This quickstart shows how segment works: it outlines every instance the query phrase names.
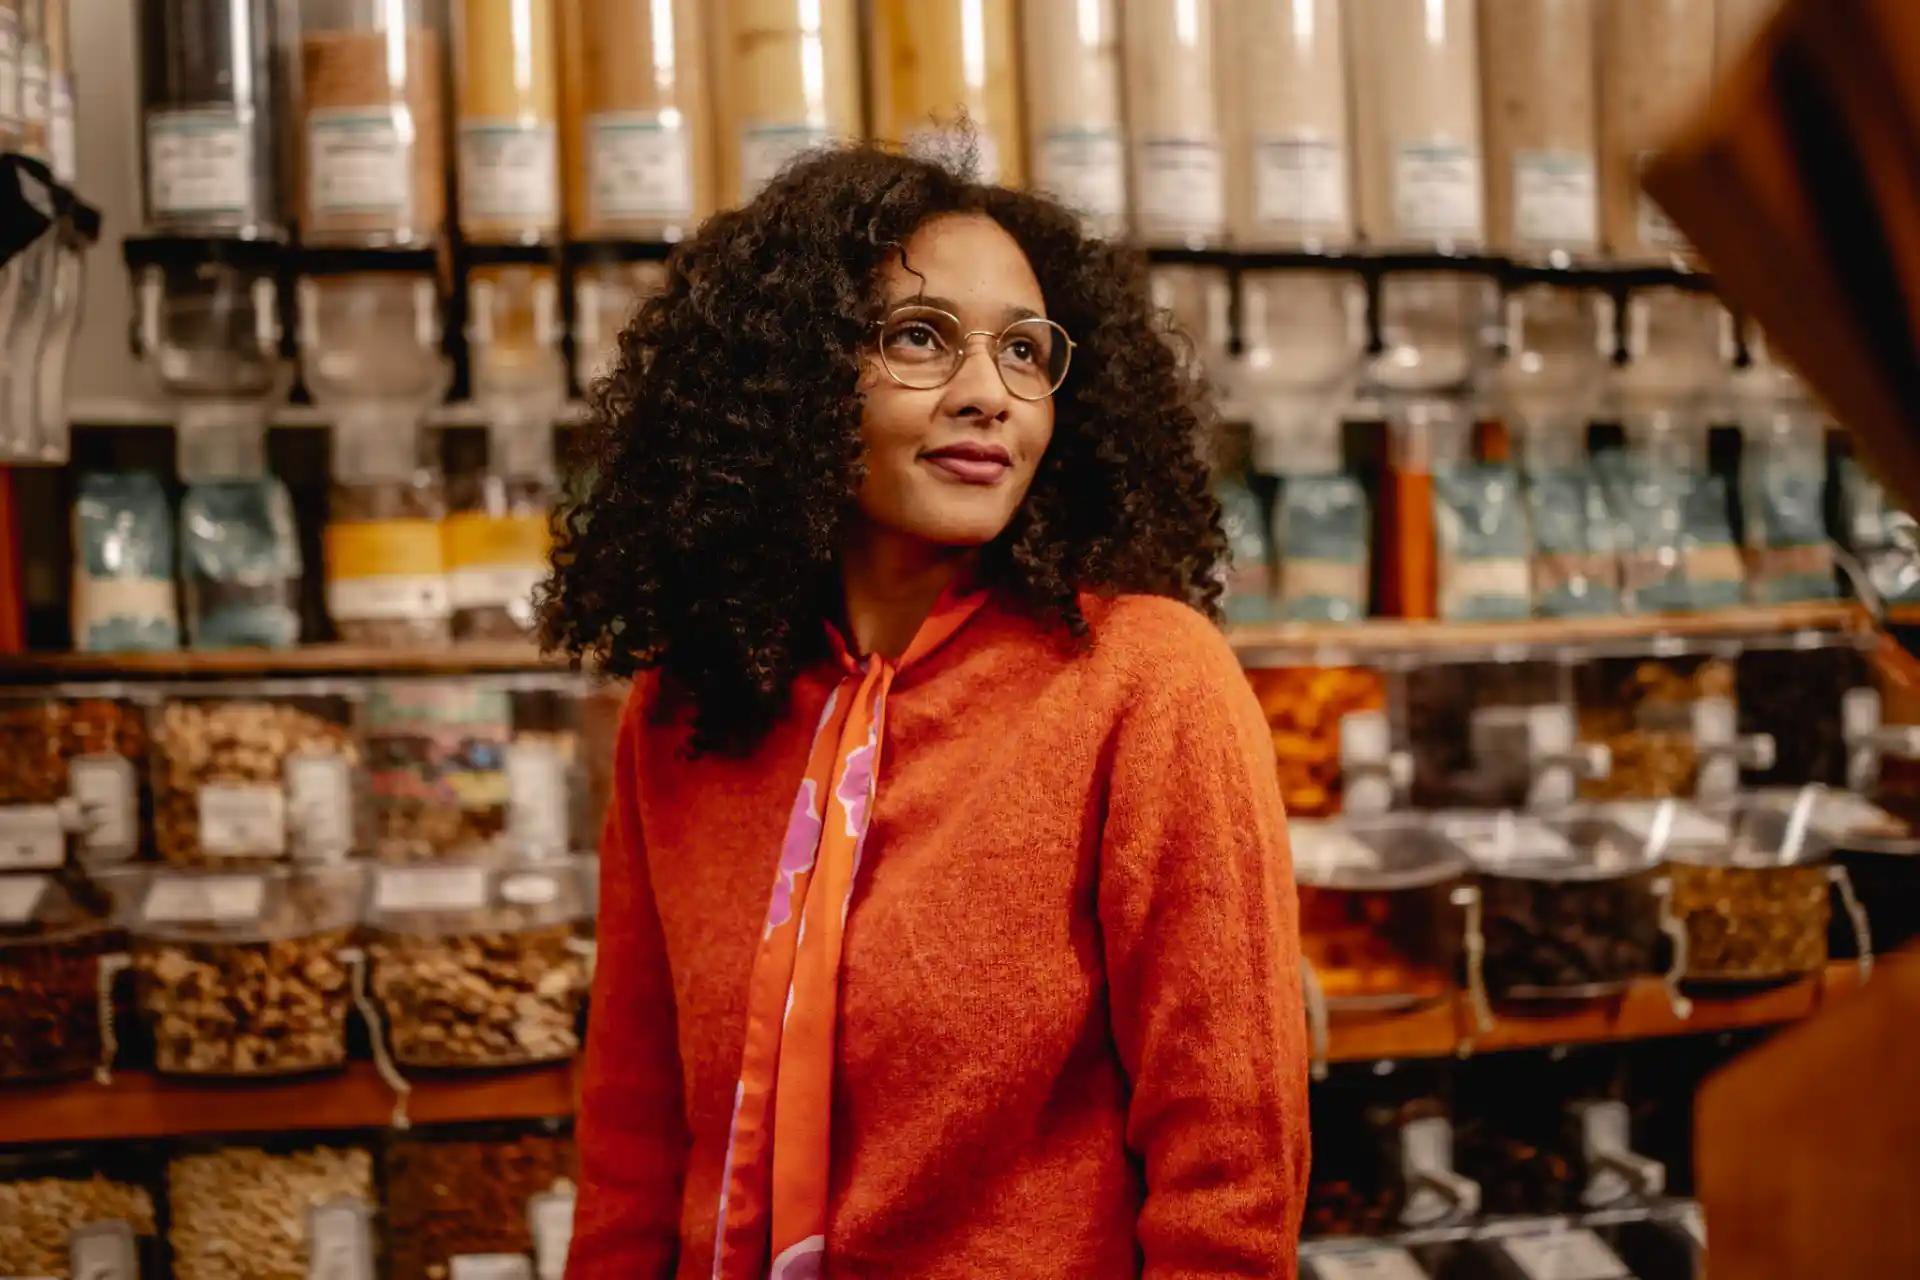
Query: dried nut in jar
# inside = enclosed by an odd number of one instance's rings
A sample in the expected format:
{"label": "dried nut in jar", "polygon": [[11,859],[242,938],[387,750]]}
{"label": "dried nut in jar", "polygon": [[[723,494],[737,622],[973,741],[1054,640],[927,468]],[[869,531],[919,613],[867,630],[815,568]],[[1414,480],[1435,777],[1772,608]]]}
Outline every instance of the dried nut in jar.
{"label": "dried nut in jar", "polygon": [[155,822],[157,847],[162,860],[183,866],[234,860],[207,853],[201,822],[202,793],[209,785],[283,787],[290,757],[313,755],[338,757],[349,769],[359,764],[359,751],[347,726],[301,707],[283,702],[243,700],[176,700],[164,706],[157,742],[155,778]]}
{"label": "dried nut in jar", "polygon": [[374,1193],[372,1160],[368,1151],[321,1148],[281,1155],[247,1147],[178,1157],[169,1166],[170,1239],[175,1280],[308,1280],[307,1223],[311,1208],[344,1198],[372,1204]]}
{"label": "dried nut in jar", "polygon": [[577,1009],[585,980],[584,961],[574,948],[571,922],[518,931],[494,931],[423,938],[389,935],[372,945],[374,995],[383,1003],[394,1058],[403,1063],[428,1067],[506,1065],[570,1057],[578,1048]]}
{"label": "dried nut in jar", "polygon": [[95,1176],[87,1181],[40,1177],[0,1183],[0,1270],[12,1275],[70,1280],[69,1240],[74,1229],[104,1221],[127,1221],[137,1237],[152,1237],[156,1232],[154,1205],[148,1191]]}
{"label": "dried nut in jar", "polygon": [[1343,787],[1340,766],[1340,724],[1350,714],[1381,711],[1385,704],[1384,684],[1378,673],[1361,667],[1263,669],[1248,672],[1272,732],[1283,798],[1291,817],[1327,817],[1340,812]]}
{"label": "dried nut in jar", "polygon": [[1660,931],[1656,904],[1644,877],[1590,880],[1557,880],[1483,876],[1484,978],[1493,998],[1548,998],[1589,994],[1596,988],[1614,988],[1655,970]]}
{"label": "dried nut in jar", "polygon": [[1585,800],[1658,799],[1692,795],[1699,766],[1690,717],[1691,706],[1706,698],[1732,698],[1735,691],[1734,665],[1717,659],[1704,662],[1689,674],[1652,659],[1637,664],[1626,678],[1584,700],[1579,713],[1581,740],[1606,745],[1612,757],[1607,777],[1582,779],[1579,792]]}
{"label": "dried nut in jar", "polygon": [[535,1195],[572,1190],[576,1159],[571,1141],[558,1135],[526,1134],[497,1140],[435,1139],[398,1141],[390,1148],[386,1163],[387,1214],[394,1280],[448,1280],[450,1259],[465,1255],[498,1253],[525,1254],[532,1251],[526,1203]]}
{"label": "dried nut in jar", "polygon": [[[9,705],[0,702],[0,807],[18,805],[55,805],[71,798],[82,802],[79,831],[105,824],[117,844],[100,849],[101,853],[129,856],[138,850],[138,780],[146,770],[147,730],[140,708],[111,698],[89,697],[68,700],[36,700]],[[112,797],[113,813],[88,812],[107,798],[87,793],[75,795],[73,764],[83,757],[118,756],[125,764],[124,794]]]}
{"label": "dried nut in jar", "polygon": [[153,1028],[157,1068],[174,1073],[254,1075],[296,1073],[333,1067],[345,1061],[348,970],[339,953],[349,943],[349,931],[339,930],[301,937],[243,942],[182,942],[141,939],[134,946],[134,964],[141,978],[142,1003]]}
{"label": "dried nut in jar", "polygon": [[1672,912],[1685,923],[1688,939],[1687,977],[1765,980],[1811,973],[1825,965],[1830,914],[1829,881],[1825,865],[1802,865],[1769,867],[1701,866],[1676,863],[1671,867]]}

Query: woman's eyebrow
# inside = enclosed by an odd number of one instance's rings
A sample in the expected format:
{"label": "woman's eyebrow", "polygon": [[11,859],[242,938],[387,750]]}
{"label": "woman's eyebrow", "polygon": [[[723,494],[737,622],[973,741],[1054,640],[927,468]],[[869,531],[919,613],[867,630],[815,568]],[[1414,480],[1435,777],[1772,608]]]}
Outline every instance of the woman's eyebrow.
{"label": "woman's eyebrow", "polygon": [[[887,305],[891,309],[909,306],[927,307],[944,311],[958,318],[961,310],[960,305],[952,299],[937,295],[915,294],[890,301]],[[1041,318],[1040,313],[1024,305],[1010,304],[1003,307],[1001,314],[1003,327],[1027,319]]]}

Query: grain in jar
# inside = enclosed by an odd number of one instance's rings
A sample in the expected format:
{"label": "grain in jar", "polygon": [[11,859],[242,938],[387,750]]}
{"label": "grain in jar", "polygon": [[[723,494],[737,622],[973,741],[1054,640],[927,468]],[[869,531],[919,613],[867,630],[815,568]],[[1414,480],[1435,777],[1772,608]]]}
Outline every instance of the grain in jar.
{"label": "grain in jar", "polygon": [[[983,182],[1021,186],[1025,172],[1021,152],[1023,133],[1015,55],[1016,27],[1013,0],[876,0],[869,28],[869,59],[872,117],[876,137],[903,144],[908,153],[959,167],[971,152],[976,176]],[[971,137],[964,131],[963,121],[971,125]]]}
{"label": "grain in jar", "polygon": [[[141,1181],[152,1176],[153,1151],[130,1143],[109,1147],[19,1148],[0,1158],[0,1266],[11,1275],[67,1280],[76,1275],[117,1275],[138,1256],[151,1257],[156,1235],[156,1216],[152,1193]],[[76,1244],[81,1245],[78,1271],[74,1268]],[[110,1269],[91,1270],[112,1260]]]}
{"label": "grain in jar", "polygon": [[1121,112],[1118,0],[1083,0],[1069,4],[1031,3],[1021,6],[1031,185],[1081,212],[1090,233],[1114,237],[1124,231],[1126,214],[1126,154]]}
{"label": "grain in jar", "polygon": [[1226,232],[1226,157],[1216,92],[1215,6],[1211,0],[1126,0],[1121,9],[1125,50],[1127,118],[1131,129],[1133,230],[1144,245],[1205,246],[1220,243]]}
{"label": "grain in jar", "polygon": [[1238,62],[1235,80],[1241,97],[1235,115],[1245,130],[1239,162],[1230,166],[1232,221],[1235,242],[1257,248],[1339,249],[1353,239],[1352,182],[1346,44],[1339,0],[1255,0],[1238,8],[1238,27],[1228,45]]}
{"label": "grain in jar", "polygon": [[1481,0],[1481,55],[1483,78],[1488,242],[1491,247],[1525,259],[1591,256],[1599,247],[1599,228],[1594,0]]}
{"label": "grain in jar", "polygon": [[1362,235],[1375,247],[1390,249],[1473,249],[1482,245],[1484,230],[1477,7],[1473,0],[1370,0],[1366,5],[1348,6],[1356,88],[1355,129],[1359,224]]}
{"label": "grain in jar", "polygon": [[391,4],[360,0],[309,0],[301,6],[302,191],[300,217],[302,238],[310,244],[428,245],[442,233],[445,217],[445,154],[441,33],[430,22],[426,0],[397,0]]}
{"label": "grain in jar", "polygon": [[456,9],[457,164],[460,230],[475,243],[532,243],[553,239],[560,231],[559,105],[556,0],[459,0]]}
{"label": "grain in jar", "polygon": [[1662,210],[1641,190],[1640,174],[1656,149],[1705,97],[1713,76],[1715,14],[1713,0],[1608,0],[1600,14],[1600,183],[1603,241],[1614,258],[1627,261],[1684,261],[1690,252],[1683,238]]}
{"label": "grain in jar", "polygon": [[858,21],[855,0],[718,0],[714,3],[716,116],[719,145],[719,203],[728,205],[746,202],[799,154],[861,133]]}
{"label": "grain in jar", "polygon": [[713,208],[715,179],[706,19],[698,0],[565,0],[560,14],[566,74],[562,84],[568,223],[575,239],[637,238],[679,240]]}

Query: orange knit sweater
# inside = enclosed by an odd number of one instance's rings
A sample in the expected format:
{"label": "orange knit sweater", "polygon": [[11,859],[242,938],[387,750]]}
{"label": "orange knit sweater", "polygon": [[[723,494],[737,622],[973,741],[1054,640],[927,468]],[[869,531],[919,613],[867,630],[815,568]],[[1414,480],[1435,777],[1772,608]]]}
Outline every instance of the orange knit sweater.
{"label": "orange knit sweater", "polygon": [[[1308,1160],[1307,1069],[1294,890],[1269,732],[1231,652],[1204,618],[1168,600],[1086,601],[1093,640],[1081,649],[993,605],[892,688],[872,832],[844,937],[826,1273],[831,1276],[917,1278],[1292,1277]],[[789,811],[836,668],[822,667],[796,681],[790,713],[748,759],[683,755],[685,727],[654,714],[651,679],[640,681],[623,720],[603,851],[600,938],[579,1128],[582,1177],[569,1280],[709,1276],[750,974]]]}

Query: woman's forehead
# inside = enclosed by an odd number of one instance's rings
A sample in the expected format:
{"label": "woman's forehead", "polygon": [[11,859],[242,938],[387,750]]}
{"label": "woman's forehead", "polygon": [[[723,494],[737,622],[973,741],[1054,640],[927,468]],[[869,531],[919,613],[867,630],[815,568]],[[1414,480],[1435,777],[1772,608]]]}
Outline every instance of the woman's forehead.
{"label": "woman's forehead", "polygon": [[1006,323],[1008,316],[1045,315],[1045,300],[1030,263],[1014,238],[994,220],[982,214],[940,216],[922,225],[884,266],[882,276],[888,303],[922,302],[951,312],[971,324],[990,326]]}

